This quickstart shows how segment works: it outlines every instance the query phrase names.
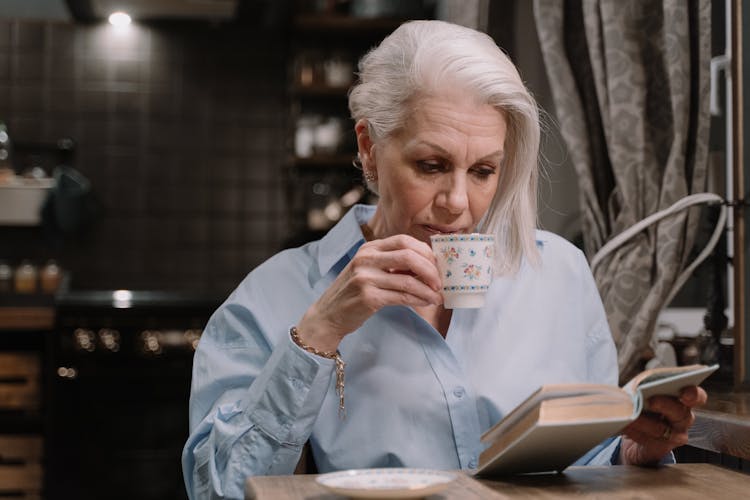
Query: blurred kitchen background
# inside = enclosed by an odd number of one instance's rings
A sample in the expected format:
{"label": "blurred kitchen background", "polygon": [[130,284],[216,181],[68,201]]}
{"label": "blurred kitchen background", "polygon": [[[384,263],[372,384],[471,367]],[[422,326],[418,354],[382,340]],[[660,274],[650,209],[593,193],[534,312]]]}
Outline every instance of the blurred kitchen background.
{"label": "blurred kitchen background", "polygon": [[[355,143],[345,95],[354,78],[357,58],[405,19],[439,18],[485,30],[511,55],[548,117],[544,152],[547,162],[540,203],[541,225],[581,245],[577,183],[557,130],[529,1],[511,0],[1,0],[0,11],[0,498],[184,498],[179,458],[187,430],[187,403],[192,355],[207,317],[248,272],[278,250],[317,238],[355,203],[372,201],[352,163]],[[133,17],[129,26],[110,25],[107,17],[117,9]]]}
{"label": "blurred kitchen background", "polygon": [[[346,94],[358,57],[405,18],[447,16],[450,8],[437,2],[341,1],[212,1],[6,0],[1,4],[0,55],[0,117],[12,142],[12,167],[17,174],[53,176],[56,165],[72,166],[90,185],[90,192],[58,209],[74,220],[67,229],[52,216],[28,225],[38,214],[38,203],[53,188],[42,182],[37,193],[25,192],[30,204],[11,207],[0,198],[0,258],[16,268],[25,258],[38,267],[55,258],[75,289],[144,289],[197,290],[224,295],[250,270],[281,247],[302,242],[339,219],[345,205],[362,200],[360,173],[351,166],[354,148],[352,125],[347,113]],[[547,95],[530,6],[524,10],[525,25],[514,24],[514,2],[476,2],[473,10],[494,11],[495,22],[490,27],[506,50],[530,51],[527,79],[542,99]],[[558,189],[562,142],[552,145],[551,185],[543,204],[544,225],[572,236],[578,219],[575,180]],[[129,7],[135,23],[120,29],[106,23],[106,16],[117,6]],[[468,13],[471,2],[446,2]],[[535,43],[511,43],[515,33]],[[20,15],[54,17],[48,20],[20,19]]]}

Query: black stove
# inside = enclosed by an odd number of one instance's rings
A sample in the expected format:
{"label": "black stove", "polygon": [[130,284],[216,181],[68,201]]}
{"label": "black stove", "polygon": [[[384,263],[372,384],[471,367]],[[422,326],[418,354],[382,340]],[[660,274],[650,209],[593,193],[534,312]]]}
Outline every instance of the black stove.
{"label": "black stove", "polygon": [[46,491],[50,499],[126,499],[185,499],[180,462],[181,449],[188,435],[188,402],[193,353],[206,322],[223,299],[206,295],[175,292],[115,290],[65,292],[57,297],[57,318],[49,359],[51,401],[47,410],[48,422]]}

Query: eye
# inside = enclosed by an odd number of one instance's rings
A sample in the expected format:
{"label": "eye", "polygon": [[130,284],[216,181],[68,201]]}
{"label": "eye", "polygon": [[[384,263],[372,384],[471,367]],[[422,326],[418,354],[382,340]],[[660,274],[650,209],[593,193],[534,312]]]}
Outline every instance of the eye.
{"label": "eye", "polygon": [[441,162],[433,160],[427,160],[423,161],[417,161],[416,163],[418,167],[422,172],[427,173],[433,173],[440,172],[444,170],[444,164]]}
{"label": "eye", "polygon": [[497,170],[496,168],[492,166],[481,165],[471,168],[475,176],[481,179],[486,179],[496,174]]}

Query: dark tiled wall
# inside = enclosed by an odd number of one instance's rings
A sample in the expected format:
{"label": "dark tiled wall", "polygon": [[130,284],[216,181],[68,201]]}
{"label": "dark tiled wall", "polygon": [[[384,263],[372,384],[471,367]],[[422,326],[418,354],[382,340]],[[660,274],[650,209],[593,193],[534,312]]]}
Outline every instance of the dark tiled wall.
{"label": "dark tiled wall", "polygon": [[0,258],[15,261],[26,256],[38,261],[55,256],[71,273],[73,287],[193,290],[228,292],[247,272],[277,250],[287,235],[282,184],[286,113],[284,36],[280,31],[191,23],[131,26],[128,33],[116,33],[111,26],[0,20],[0,119],[6,122],[14,142],[51,143],[67,135],[77,142],[74,164],[91,182],[104,210],[98,224],[87,235],[66,238],[62,245],[51,240],[41,228],[0,228]]}

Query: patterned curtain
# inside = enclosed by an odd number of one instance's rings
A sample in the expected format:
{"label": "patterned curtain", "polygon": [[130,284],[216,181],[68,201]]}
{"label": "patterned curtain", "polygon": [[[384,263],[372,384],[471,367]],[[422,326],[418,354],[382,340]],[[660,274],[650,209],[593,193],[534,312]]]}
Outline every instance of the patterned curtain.
{"label": "patterned curtain", "polygon": [[[705,190],[708,158],[709,114],[710,0],[534,0],[537,27],[555,105],[558,122],[579,179],[585,252],[590,258],[612,238],[639,221],[671,205],[688,195]],[[690,254],[698,229],[699,209],[691,208],[656,222],[605,256],[593,270],[618,350],[621,382],[629,378],[642,368],[643,355],[653,343],[657,317],[669,298],[681,271],[689,264]]]}

